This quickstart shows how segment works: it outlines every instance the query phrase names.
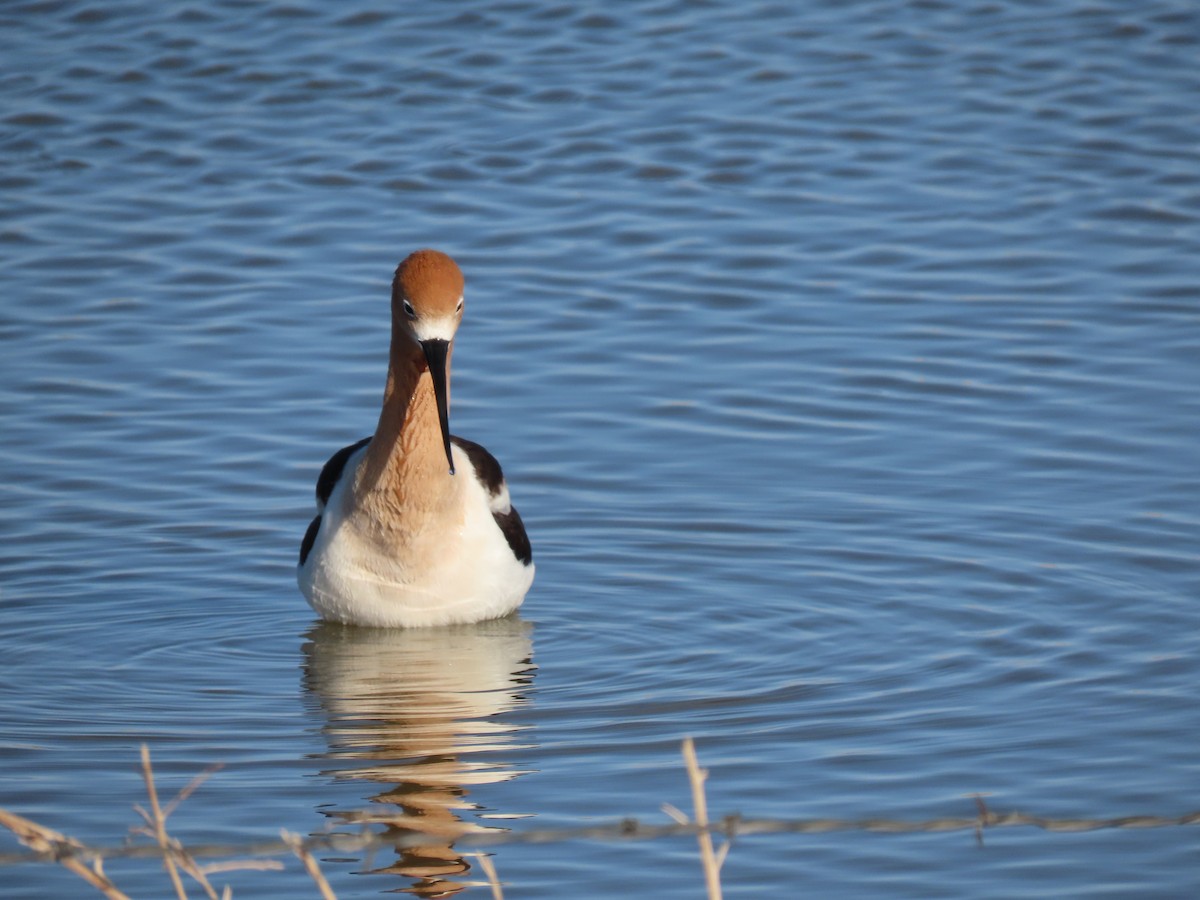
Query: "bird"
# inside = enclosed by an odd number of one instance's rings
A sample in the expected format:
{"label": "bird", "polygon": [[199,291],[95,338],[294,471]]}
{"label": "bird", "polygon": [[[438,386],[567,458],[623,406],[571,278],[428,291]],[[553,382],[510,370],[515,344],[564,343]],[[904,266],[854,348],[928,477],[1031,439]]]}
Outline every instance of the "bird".
{"label": "bird", "polygon": [[532,583],[535,569],[528,533],[512,502],[500,464],[484,446],[449,433],[450,364],[455,334],[463,318],[465,280],[459,267],[447,253],[423,248],[407,256],[395,270],[391,292],[391,341],[383,404],[374,434],[339,450],[325,464],[316,483],[317,514],[302,537],[296,578],[302,593],[319,617],[329,621],[376,627],[421,627],[470,623],[507,616],[521,604]]}

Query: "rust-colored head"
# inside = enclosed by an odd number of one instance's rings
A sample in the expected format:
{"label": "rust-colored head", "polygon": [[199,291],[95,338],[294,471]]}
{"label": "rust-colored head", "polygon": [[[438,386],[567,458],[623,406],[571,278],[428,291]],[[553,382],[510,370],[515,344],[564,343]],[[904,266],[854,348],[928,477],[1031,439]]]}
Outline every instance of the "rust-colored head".
{"label": "rust-colored head", "polygon": [[449,391],[449,361],[452,342],[463,313],[464,276],[458,266],[447,254],[431,249],[422,249],[413,253],[400,263],[395,273],[392,291],[393,343],[398,332],[405,333],[420,345],[433,386],[445,453],[451,475],[455,472],[448,415]]}
{"label": "rust-colored head", "polygon": [[432,339],[451,340],[462,317],[464,288],[464,278],[460,269],[450,256],[437,250],[423,249],[410,254],[396,269],[392,290],[392,312],[395,323],[406,325],[407,329],[418,342]]}

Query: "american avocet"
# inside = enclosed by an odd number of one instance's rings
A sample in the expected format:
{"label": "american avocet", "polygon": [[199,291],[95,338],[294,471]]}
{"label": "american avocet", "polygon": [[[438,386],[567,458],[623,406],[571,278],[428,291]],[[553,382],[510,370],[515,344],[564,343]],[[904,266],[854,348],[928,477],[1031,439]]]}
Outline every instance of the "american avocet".
{"label": "american avocet", "polygon": [[522,521],[511,503],[500,465],[484,447],[450,434],[448,420],[450,361],[454,336],[463,314],[463,274],[445,253],[426,249],[411,254],[396,269],[392,287],[392,329],[389,367],[381,414],[374,435],[336,452],[325,465],[315,486],[318,511],[302,541],[297,580],[306,599],[323,619],[376,626],[425,626],[473,622],[504,616],[519,607],[535,576],[530,545]]}

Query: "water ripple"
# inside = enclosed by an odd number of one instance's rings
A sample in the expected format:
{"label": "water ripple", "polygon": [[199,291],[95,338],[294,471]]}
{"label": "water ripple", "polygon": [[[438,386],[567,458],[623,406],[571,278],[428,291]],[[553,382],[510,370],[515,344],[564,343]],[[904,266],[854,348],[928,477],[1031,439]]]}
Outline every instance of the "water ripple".
{"label": "water ripple", "polygon": [[[1165,0],[1127,11],[1104,4],[695,4],[657,0],[600,10],[524,1],[493,8],[145,5],[68,0],[10,4],[0,14],[3,173],[0,392],[0,604],[5,616],[5,806],[111,843],[137,795],[136,744],[147,739],[172,786],[217,760],[230,764],[178,813],[189,838],[258,839],[281,826],[310,832],[371,802],[362,786],[408,786],[440,816],[470,792],[469,816],[531,814],[548,826],[643,814],[680,799],[679,736],[697,734],[715,809],[778,816],[965,814],[963,794],[992,790],[996,806],[1065,814],[1181,811],[1180,787],[1194,780],[1199,490],[1194,461],[1198,231],[1196,10]],[[315,475],[330,451],[370,431],[383,387],[388,277],[404,251],[429,244],[451,249],[467,271],[470,311],[455,358],[455,427],[501,457],[539,558],[538,582],[515,626],[441,637],[442,657],[391,639],[317,632],[291,581]],[[1177,838],[1124,834],[1068,841],[1012,834],[1020,852],[958,858],[940,838],[805,841],[805,886],[815,894],[870,896],[1081,894],[1116,882],[1145,895],[1178,893],[1193,869]],[[592,846],[558,859],[512,846],[497,863],[521,896],[610,895],[655,871],[658,894],[691,894],[694,861],[650,848]],[[733,888],[771,895],[795,881],[793,840],[737,844],[726,868]],[[40,897],[70,893],[50,873],[21,868],[17,890]],[[251,883],[263,897],[307,890],[287,874]],[[144,869],[119,882],[133,893],[161,891],[161,873]],[[329,865],[341,892],[363,891],[351,867]],[[403,884],[381,874],[367,891]]]}

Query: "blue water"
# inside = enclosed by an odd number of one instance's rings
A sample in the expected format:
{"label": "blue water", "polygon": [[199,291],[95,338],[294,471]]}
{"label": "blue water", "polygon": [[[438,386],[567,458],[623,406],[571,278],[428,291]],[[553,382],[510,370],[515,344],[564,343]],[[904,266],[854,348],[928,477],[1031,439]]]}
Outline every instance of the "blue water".
{"label": "blue water", "polygon": [[[1200,430],[1200,13],[1193,3],[973,2],[506,4],[131,3],[67,1],[0,6],[0,805],[92,843],[120,843],[144,801],[136,754],[146,741],[167,796],[209,765],[225,763],[170,819],[184,843],[259,841],[344,827],[362,814],[420,816],[450,835],[419,856],[323,854],[323,867],[342,899],[398,891],[490,897],[456,828],[579,827],[631,817],[665,823],[661,803],[690,806],[678,741],[695,735],[716,816],[923,818],[973,815],[976,791],[994,808],[1054,816],[1178,815],[1200,807]],[[455,353],[453,428],[499,456],[533,541],[538,578],[517,620],[419,635],[319,627],[294,586],[293,568],[321,463],[374,426],[386,368],[388,284],[395,263],[421,245],[451,251],[467,274],[468,316]],[[1028,829],[912,835],[849,833],[744,837],[722,871],[727,897],[1192,897],[1200,888],[1194,828],[1052,834]],[[704,896],[693,840],[499,846],[493,859],[509,897]],[[83,883],[51,864],[0,866],[2,897],[91,896]],[[296,861],[282,871],[223,874],[235,897],[317,896]],[[106,870],[133,897],[167,896],[167,878],[152,861],[111,861]]]}

